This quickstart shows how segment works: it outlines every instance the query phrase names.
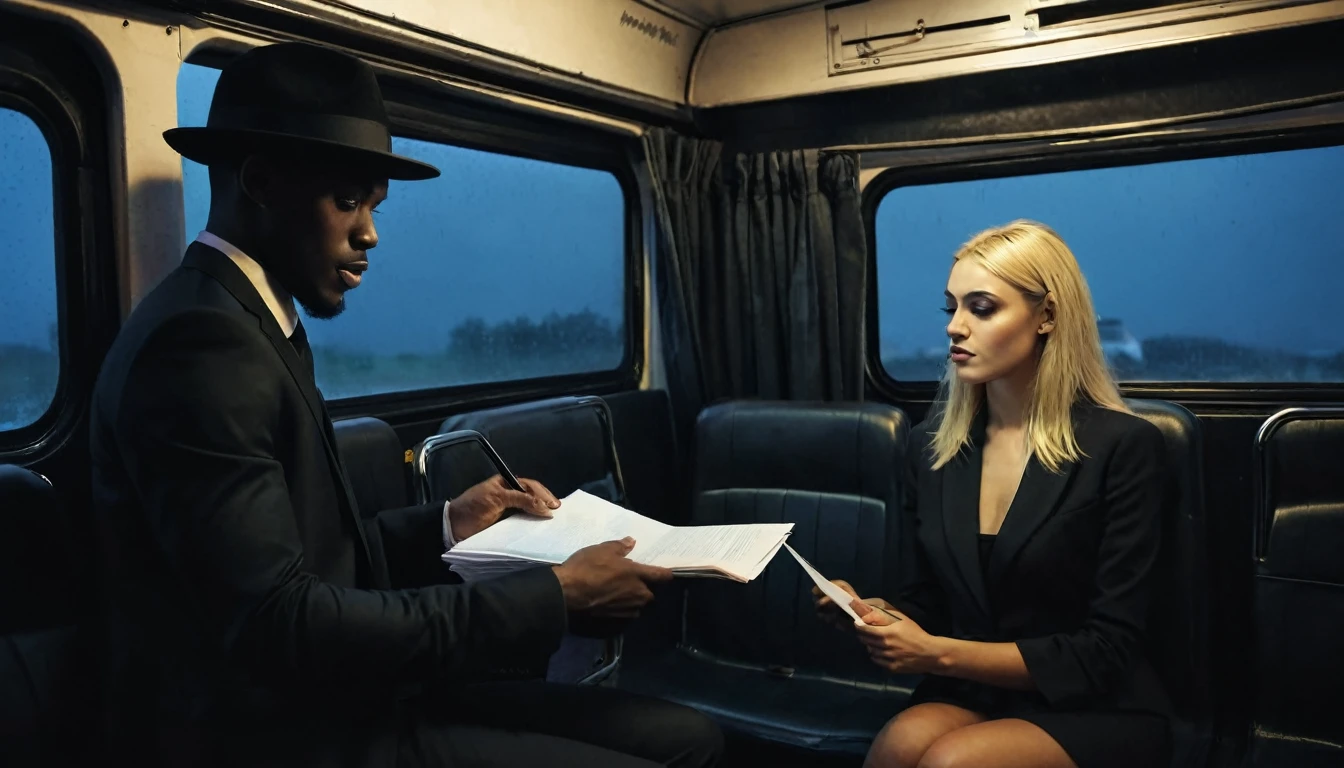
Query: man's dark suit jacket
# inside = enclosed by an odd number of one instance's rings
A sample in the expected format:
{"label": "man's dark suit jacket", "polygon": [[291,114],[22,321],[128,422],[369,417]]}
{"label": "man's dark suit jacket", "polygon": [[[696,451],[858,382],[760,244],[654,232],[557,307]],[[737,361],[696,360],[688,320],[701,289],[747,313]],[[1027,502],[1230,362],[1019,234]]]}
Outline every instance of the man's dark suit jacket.
{"label": "man's dark suit jacket", "polygon": [[1158,552],[1163,501],[1164,443],[1159,429],[1138,416],[1081,403],[1073,408],[1076,439],[1085,457],[1053,474],[1032,456],[993,545],[986,572],[982,571],[978,543],[984,409],[972,429],[971,444],[944,467],[934,471],[928,447],[935,424],[921,423],[911,433],[906,480],[905,516],[915,529],[906,583],[894,604],[931,633],[989,642],[1016,642],[1038,691],[1028,696],[1002,695],[970,681],[930,676],[919,685],[913,700],[942,700],[979,710],[988,702],[1044,710],[1116,710],[1169,714],[1168,697],[1144,651],[1152,571]]}
{"label": "man's dark suit jacket", "polygon": [[217,764],[392,765],[407,697],[513,667],[532,666],[556,650],[567,625],[563,597],[555,574],[547,567],[468,586],[437,584],[442,548],[442,504],[384,512],[362,523],[343,472],[329,418],[312,377],[311,359],[301,358],[242,271],[227,256],[197,242],[179,266],[133,311],[104,363],[93,401],[92,449],[95,514],[103,547],[109,737],[143,764],[208,765]]}

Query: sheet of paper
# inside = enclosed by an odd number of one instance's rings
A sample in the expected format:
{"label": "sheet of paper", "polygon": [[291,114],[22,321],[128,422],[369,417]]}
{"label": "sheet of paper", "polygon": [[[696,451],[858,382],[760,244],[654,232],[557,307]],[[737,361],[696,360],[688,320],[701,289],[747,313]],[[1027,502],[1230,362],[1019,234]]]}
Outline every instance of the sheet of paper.
{"label": "sheet of paper", "polygon": [[631,536],[636,539],[636,549],[652,544],[673,527],[648,518],[579,490],[566,498],[551,519],[522,514],[516,514],[459,543],[453,551],[456,556],[467,557],[472,553],[528,558],[540,562],[561,563],[577,550],[592,545]]}
{"label": "sheet of paper", "polygon": [[639,543],[629,556],[638,562],[670,568],[716,566],[748,578],[777,550],[783,538],[793,527],[789,524],[691,526],[673,528],[647,544]]}
{"label": "sheet of paper", "polygon": [[828,580],[790,546],[785,546],[823,593],[857,622],[862,621],[856,612],[849,606],[854,597]]}
{"label": "sheet of paper", "polygon": [[661,523],[582,491],[577,491],[564,499],[552,519],[519,514],[505,519],[460,543],[441,556],[465,581],[487,578],[542,564],[559,564],[584,547],[631,536],[637,543],[628,556],[632,561],[666,567],[679,576],[706,576],[748,582],[756,578],[769,563],[793,528],[792,523],[676,527]]}

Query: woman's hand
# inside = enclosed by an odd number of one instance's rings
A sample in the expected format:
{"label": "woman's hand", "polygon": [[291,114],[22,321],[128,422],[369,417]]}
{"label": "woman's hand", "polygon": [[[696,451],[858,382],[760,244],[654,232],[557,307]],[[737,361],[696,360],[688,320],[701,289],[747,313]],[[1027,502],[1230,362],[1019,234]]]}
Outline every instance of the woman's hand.
{"label": "woman's hand", "polygon": [[880,609],[867,602],[855,599],[850,605],[862,620],[862,624],[851,622],[859,639],[866,647],[871,660],[880,667],[890,672],[909,674],[928,674],[938,671],[943,653],[941,645],[942,638],[929,634],[907,616],[892,608],[884,607]]}
{"label": "woman's hand", "polygon": [[[828,597],[824,595],[819,587],[815,586],[811,589],[814,596],[817,614],[819,619],[841,629],[851,629],[855,626],[853,620]],[[879,598],[862,599],[848,582],[841,580],[832,580],[832,583],[850,595],[856,600],[861,600],[868,605],[890,610],[895,610],[886,600]]]}

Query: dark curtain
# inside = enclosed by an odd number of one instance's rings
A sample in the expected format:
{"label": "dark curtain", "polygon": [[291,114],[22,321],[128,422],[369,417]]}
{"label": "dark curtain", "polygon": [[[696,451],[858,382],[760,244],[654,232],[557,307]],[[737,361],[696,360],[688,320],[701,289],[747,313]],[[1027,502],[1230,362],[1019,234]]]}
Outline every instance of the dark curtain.
{"label": "dark curtain", "polygon": [[660,320],[673,404],[682,419],[693,419],[703,405],[730,398],[749,398],[828,401],[862,399],[867,257],[858,190],[858,162],[856,154],[813,150],[727,155],[719,142],[688,138],[664,129],[653,129],[645,134],[644,145],[657,206],[658,238],[656,258]]}

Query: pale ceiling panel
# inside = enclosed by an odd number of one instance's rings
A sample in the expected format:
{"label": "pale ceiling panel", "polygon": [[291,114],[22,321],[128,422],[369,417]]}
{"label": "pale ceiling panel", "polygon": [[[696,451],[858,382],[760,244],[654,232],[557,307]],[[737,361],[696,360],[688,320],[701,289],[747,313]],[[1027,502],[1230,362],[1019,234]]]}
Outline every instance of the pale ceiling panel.
{"label": "pale ceiling panel", "polygon": [[662,5],[678,12],[707,26],[715,26],[737,20],[814,4],[816,0],[655,0],[654,5]]}

